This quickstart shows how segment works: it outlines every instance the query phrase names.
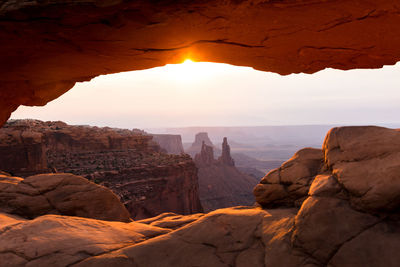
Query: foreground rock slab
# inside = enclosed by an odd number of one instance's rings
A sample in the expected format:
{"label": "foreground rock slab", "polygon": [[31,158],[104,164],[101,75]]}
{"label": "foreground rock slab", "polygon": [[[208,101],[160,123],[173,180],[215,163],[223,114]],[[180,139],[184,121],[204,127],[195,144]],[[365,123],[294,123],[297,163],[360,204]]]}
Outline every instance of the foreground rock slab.
{"label": "foreground rock slab", "polygon": [[[290,247],[290,240],[287,235],[293,225],[296,210],[291,209],[283,210],[275,210],[270,213],[259,208],[237,207],[217,210],[208,214],[196,221],[171,233],[113,252],[96,257],[89,258],[75,266],[111,266],[115,264],[122,266],[152,266],[156,267],[169,266],[256,266],[265,266],[265,262],[279,262],[280,252]],[[300,258],[295,257],[286,260],[296,264],[300,263]]]}
{"label": "foreground rock slab", "polygon": [[[32,220],[17,219],[8,215],[0,213],[0,257],[0,266],[68,266],[81,260],[94,255],[99,255],[103,253],[141,242],[147,239],[163,234],[168,233],[170,230],[133,222],[129,223],[116,222],[112,222],[76,217],[72,217],[56,215],[45,215]],[[4,223],[8,218],[8,223]]]}

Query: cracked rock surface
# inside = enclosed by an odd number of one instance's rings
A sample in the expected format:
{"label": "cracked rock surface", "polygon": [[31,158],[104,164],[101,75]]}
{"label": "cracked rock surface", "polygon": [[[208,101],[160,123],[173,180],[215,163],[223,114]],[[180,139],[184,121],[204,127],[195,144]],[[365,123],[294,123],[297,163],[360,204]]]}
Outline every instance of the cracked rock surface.
{"label": "cracked rock surface", "polygon": [[319,0],[294,1],[230,0],[225,1],[209,0],[146,1],[142,0],[95,0],[79,1],[61,0],[57,1],[5,0],[0,3],[0,71],[0,124],[4,123],[13,111],[20,105],[43,105],[65,93],[77,82],[89,80],[99,75],[162,66],[169,63],[179,63],[188,58],[197,61],[218,62],[251,67],[260,70],[286,74],[302,72],[311,73],[327,68],[347,69],[362,68],[378,68],[396,63],[400,58],[400,15],[398,1],[388,0],[365,1]]}

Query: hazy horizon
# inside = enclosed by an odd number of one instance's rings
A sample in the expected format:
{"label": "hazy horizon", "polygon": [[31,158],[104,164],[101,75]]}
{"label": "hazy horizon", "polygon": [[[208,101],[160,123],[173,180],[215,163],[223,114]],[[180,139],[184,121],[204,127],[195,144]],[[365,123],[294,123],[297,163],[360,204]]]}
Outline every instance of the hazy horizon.
{"label": "hazy horizon", "polygon": [[248,67],[238,67],[226,64],[189,62],[184,64],[172,65],[145,70],[121,73],[96,77],[90,82],[77,83],[75,87],[62,96],[43,107],[21,107],[11,115],[11,119],[29,118],[43,120],[61,120],[70,124],[146,129],[152,128],[215,127],[247,127],[309,125],[380,125],[399,124],[400,96],[398,90],[400,83],[400,64],[373,70],[363,69],[345,71],[326,69],[314,74],[295,74],[284,76],[272,73],[257,71]]}

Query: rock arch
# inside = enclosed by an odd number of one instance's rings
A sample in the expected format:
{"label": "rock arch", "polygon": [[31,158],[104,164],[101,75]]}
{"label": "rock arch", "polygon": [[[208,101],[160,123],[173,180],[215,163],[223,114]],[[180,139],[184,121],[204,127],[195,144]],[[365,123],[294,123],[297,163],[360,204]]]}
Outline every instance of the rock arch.
{"label": "rock arch", "polygon": [[180,0],[127,1],[119,0],[40,1],[28,0],[21,1],[5,0],[0,6],[0,126],[19,105],[43,105],[69,90],[77,82],[89,80],[99,75],[161,66],[168,63],[178,63],[189,57],[197,61],[222,62],[237,65],[250,66],[256,69],[284,74],[304,72],[311,73],[330,67],[339,69],[376,68],[396,63],[400,58],[400,9],[397,1],[383,0],[358,0],[354,1],[336,0]]}

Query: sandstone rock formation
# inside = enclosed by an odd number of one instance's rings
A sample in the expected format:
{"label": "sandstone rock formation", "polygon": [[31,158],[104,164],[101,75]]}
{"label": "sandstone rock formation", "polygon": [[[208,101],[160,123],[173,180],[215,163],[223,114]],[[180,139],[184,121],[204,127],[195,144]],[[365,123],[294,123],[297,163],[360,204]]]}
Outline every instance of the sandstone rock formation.
{"label": "sandstone rock formation", "polygon": [[181,136],[180,135],[164,134],[152,134],[150,135],[154,138],[152,140],[156,142],[160,147],[170,154],[181,155],[179,154],[185,153],[183,148]]}
{"label": "sandstone rock formation", "polygon": [[218,163],[217,162],[214,157],[214,151],[212,146],[206,145],[206,144],[203,140],[201,148],[200,153],[196,154],[194,158],[195,162],[198,167],[203,167],[211,165]]}
{"label": "sandstone rock formation", "polygon": [[100,255],[115,250],[131,245],[145,241],[147,239],[170,232],[170,230],[134,222],[126,223],[116,222],[112,222],[76,217],[53,215],[47,215],[39,217],[33,220],[29,220],[13,217],[7,214],[0,213],[0,266],[4,267],[9,266],[40,266],[44,267],[53,266],[70,266],[92,256]]}
{"label": "sandstone rock formation", "polygon": [[[320,152],[316,150],[306,156],[303,151],[299,151],[297,159],[301,159],[301,154],[306,157],[298,162],[293,162],[291,166],[293,170],[290,177],[296,177],[300,180],[304,177],[314,176],[306,198],[296,216],[291,241],[294,248],[302,251],[319,266],[397,266],[400,257],[393,251],[393,247],[399,248],[400,242],[396,241],[399,235],[400,227],[398,216],[400,192],[397,184],[400,180],[399,171],[400,165],[397,156],[400,150],[400,131],[373,126],[369,127],[342,127],[332,129],[326,136],[323,147],[323,164],[321,168],[319,158]],[[268,174],[254,190],[258,203],[265,207],[277,205],[282,203],[286,206],[293,204],[300,204],[289,202],[298,195],[288,190],[287,183],[283,172],[286,162],[281,168]],[[379,249],[378,246],[391,247],[387,249]],[[303,185],[302,192],[309,188]],[[303,163],[307,157],[309,163]]]}
{"label": "sandstone rock formation", "polygon": [[173,213],[164,213],[154,217],[150,218],[137,221],[137,222],[159,227],[170,229],[177,229],[182,227],[190,223],[195,221],[204,216],[204,214],[202,213],[193,214],[189,215],[180,215]]}
{"label": "sandstone rock formation", "polygon": [[300,206],[307,196],[311,183],[322,168],[323,162],[323,154],[320,149],[306,148],[295,153],[293,157],[284,163],[280,167],[269,172],[254,189],[255,196],[258,203],[265,207],[282,207],[286,206],[289,207]]}
{"label": "sandstone rock formation", "polygon": [[151,217],[167,211],[184,214],[188,214],[202,211],[198,195],[197,170],[193,161],[188,155],[168,155],[159,151],[160,147],[151,141],[152,137],[136,131],[117,129],[82,126],[70,126],[62,122],[44,122],[32,120],[10,121],[0,131],[0,169],[10,172],[15,175],[24,177],[38,173],[53,172],[71,173],[82,176],[90,180],[108,187],[116,193],[131,213],[132,218],[142,218]]}
{"label": "sandstone rock formation", "polygon": [[[265,173],[272,169],[279,167],[283,161],[278,160],[266,161],[256,159],[242,153],[231,153],[230,148],[225,147],[225,157],[225,165],[235,165],[238,170],[242,173],[255,178],[257,181],[263,177],[264,177]],[[215,161],[214,157],[214,153],[218,160],[222,160],[223,151],[215,146],[210,139],[207,132],[200,132],[195,135],[195,140],[189,148],[187,148],[185,152],[189,154],[196,162],[197,166],[203,165],[203,160],[208,165]],[[198,153],[207,148],[207,153]],[[203,156],[207,157],[203,159],[195,157]],[[203,141],[206,145],[204,149],[202,144]],[[213,153],[209,152],[212,148]],[[222,143],[222,147],[224,150],[224,146]],[[226,156],[229,153],[229,157]]]}
{"label": "sandstone rock formation", "polygon": [[400,181],[399,177],[400,169],[400,134],[399,130],[390,130],[383,127],[349,127],[335,128],[330,131],[325,139],[324,146],[325,161],[326,165],[343,188],[348,194],[352,205],[358,209],[369,212],[394,211],[400,207],[400,199],[398,193],[400,190]]}
{"label": "sandstone rock formation", "polygon": [[0,212],[4,212],[21,216],[30,219],[47,214],[54,214],[85,217],[102,220],[112,221],[131,222],[130,214],[115,194],[106,188],[95,184],[82,177],[76,176],[72,174],[42,174],[29,177],[25,179],[17,177],[6,176],[0,175]]}
{"label": "sandstone rock formation", "polygon": [[220,208],[230,207],[240,205],[254,205],[254,198],[252,194],[253,187],[257,184],[258,180],[253,177],[240,172],[234,165],[234,162],[230,154],[230,148],[225,137],[222,147],[222,155],[218,160],[214,159],[213,147],[208,145],[203,141],[200,153],[196,154],[195,159],[196,166],[198,167],[199,187],[199,192],[200,200],[205,211],[211,211]]}
{"label": "sandstone rock formation", "polygon": [[216,149],[215,148],[212,142],[208,136],[208,133],[204,132],[200,132],[195,135],[195,139],[191,146],[187,149],[184,151],[188,154],[192,156],[192,158],[194,158],[196,154],[200,152],[203,148],[203,143],[208,146],[214,149]]}
{"label": "sandstone rock formation", "polygon": [[[376,127],[343,127],[332,129],[327,135],[322,152],[323,166],[311,183],[307,199],[301,204],[301,208],[283,208],[265,210],[260,207],[237,207],[217,210],[207,214],[179,215],[169,213],[137,222],[123,223],[56,215],[45,215],[32,220],[27,220],[14,215],[0,213],[0,266],[121,266],[155,267],[184,266],[205,266],[272,267],[280,266],[291,267],[343,267],[361,266],[382,267],[397,267],[400,260],[400,234],[399,205],[395,200],[399,198],[400,192],[395,185],[400,176],[392,173],[400,163],[392,159],[399,149],[399,131]],[[312,160],[316,164],[321,151],[306,149],[296,154],[279,172],[288,171],[302,179]],[[373,174],[373,167],[388,166],[386,175],[376,176],[374,180],[367,176],[348,176],[350,167],[356,163],[362,165]],[[369,183],[371,189],[366,194],[356,194],[355,192],[363,193],[365,182]],[[378,205],[370,206],[369,198],[374,198]],[[387,176],[391,178],[392,186],[387,186]],[[393,201],[388,206],[377,206],[389,201]],[[375,161],[380,164],[371,165]]]}
{"label": "sandstone rock formation", "polygon": [[228,145],[227,139],[228,138],[224,137],[222,145],[222,152],[220,158],[217,160],[224,165],[233,166],[235,166],[233,158],[231,157],[230,148],[229,143]]}
{"label": "sandstone rock formation", "polygon": [[0,70],[0,124],[5,123],[11,112],[21,105],[42,105],[66,92],[78,81],[86,81],[98,75],[160,66],[170,63],[178,63],[189,57],[196,61],[220,62],[244,66],[250,66],[256,69],[284,74],[303,72],[312,73],[328,67],[341,69],[362,68],[375,68],[394,63],[400,59],[400,37],[398,2],[391,0],[367,1],[312,0],[298,1],[263,1],[251,0],[229,1],[128,1],[119,0],[67,1],[25,1],[5,0],[0,5],[0,37],[1,41]]}

